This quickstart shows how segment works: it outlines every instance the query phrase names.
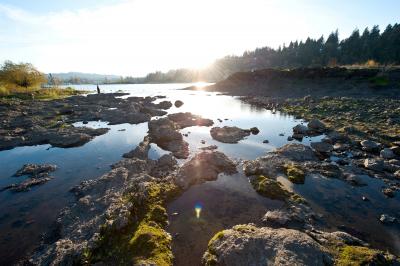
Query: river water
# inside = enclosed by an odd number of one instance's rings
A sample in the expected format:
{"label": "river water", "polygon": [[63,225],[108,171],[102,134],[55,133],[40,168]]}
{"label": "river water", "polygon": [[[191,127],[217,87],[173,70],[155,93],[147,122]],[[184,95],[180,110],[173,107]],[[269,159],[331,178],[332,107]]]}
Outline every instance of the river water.
{"label": "river water", "polygon": [[[120,160],[123,153],[130,151],[142,140],[148,130],[146,122],[136,125],[124,124],[108,126],[106,121],[89,121],[88,127],[110,127],[109,132],[80,147],[63,149],[42,145],[27,147],[20,147],[0,152],[0,187],[21,181],[23,177],[13,177],[14,173],[26,163],[49,163],[58,165],[58,169],[52,174],[55,178],[44,185],[33,187],[30,192],[14,193],[7,191],[0,192],[0,265],[12,264],[31,251],[40,240],[41,236],[48,231],[60,210],[74,200],[69,189],[84,180],[95,178],[110,170],[110,165]],[[234,125],[243,128],[258,127],[261,132],[257,135],[252,135],[236,144],[219,143],[211,138],[208,127],[187,127],[181,132],[189,134],[185,139],[189,144],[191,156],[204,146],[217,145],[219,150],[236,161],[254,159],[270,151],[287,143],[287,136],[291,135],[293,126],[301,122],[287,115],[253,107],[234,97],[201,91],[194,91],[178,90],[193,84],[136,84],[134,85],[100,85],[102,92],[126,91],[132,96],[148,96],[165,95],[169,101],[182,100],[185,104],[179,108],[173,107],[167,112],[191,112],[214,120],[214,126]],[[257,224],[266,211],[279,207],[283,203],[260,197],[251,187],[246,177],[241,172],[232,176],[221,175],[217,180],[192,187],[176,200],[170,203],[167,209],[170,215],[170,224],[167,230],[173,235],[173,248],[176,258],[175,265],[196,265],[200,263],[201,255],[206,250],[208,240],[218,231],[236,224],[252,222]],[[378,218],[381,213],[399,215],[399,198],[386,199],[380,191],[382,184],[379,180],[367,178],[368,187],[353,187],[339,180],[316,178],[307,179],[304,185],[285,184],[307,199],[314,209],[324,214],[328,222],[327,227],[333,230],[338,227],[355,228],[375,246],[388,248],[393,252],[400,253],[399,227],[394,226],[388,227],[379,223]],[[149,156],[154,159],[167,152],[152,144]],[[322,136],[303,139],[303,144],[307,145],[312,141],[318,141]],[[96,90],[94,85],[73,86],[78,89]],[[366,203],[360,198],[365,194],[371,200]],[[201,214],[197,219],[195,209],[201,207]],[[84,126],[81,122],[74,126]],[[268,145],[262,142],[267,139]]]}

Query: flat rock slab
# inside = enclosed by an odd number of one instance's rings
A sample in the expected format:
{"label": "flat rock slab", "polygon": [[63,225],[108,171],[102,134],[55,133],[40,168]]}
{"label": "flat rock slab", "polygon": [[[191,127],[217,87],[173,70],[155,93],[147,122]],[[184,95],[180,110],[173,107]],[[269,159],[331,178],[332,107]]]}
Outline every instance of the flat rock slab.
{"label": "flat rock slab", "polygon": [[32,176],[37,175],[41,173],[47,173],[55,171],[57,168],[57,166],[56,165],[48,164],[26,164],[13,175],[15,176],[30,175]]}
{"label": "flat rock slab", "polygon": [[238,143],[238,142],[251,134],[251,131],[249,130],[242,129],[235,126],[233,127],[226,126],[222,127],[215,127],[210,130],[210,135],[211,133],[212,138],[220,142],[227,143]]}
{"label": "flat rock slab", "polygon": [[199,153],[181,167],[175,179],[175,181],[178,185],[184,189],[188,188],[190,185],[202,183],[208,181],[216,180],[219,173],[232,174],[237,173],[236,164],[224,154],[217,151],[206,150]]}
{"label": "flat rock slab", "polygon": [[179,130],[187,127],[194,126],[209,126],[213,125],[213,121],[209,119],[206,119],[196,115],[187,112],[185,113],[179,113],[171,114],[166,117],[161,118],[152,120],[148,122],[150,141],[157,144],[160,147],[165,150],[171,151],[175,157],[180,159],[184,159],[188,158],[189,154],[189,144],[183,140],[183,137]]}

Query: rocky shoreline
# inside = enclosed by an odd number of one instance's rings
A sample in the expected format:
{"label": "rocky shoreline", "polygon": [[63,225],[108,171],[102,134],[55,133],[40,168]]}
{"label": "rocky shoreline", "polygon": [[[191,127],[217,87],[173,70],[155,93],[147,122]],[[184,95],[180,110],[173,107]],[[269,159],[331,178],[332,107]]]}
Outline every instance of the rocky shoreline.
{"label": "rocky shoreline", "polygon": [[136,97],[120,98],[127,93],[113,93],[111,94],[92,94],[85,96],[74,96],[62,99],[49,101],[8,100],[0,100],[0,115],[2,118],[0,121],[0,150],[11,149],[18,146],[27,146],[43,144],[49,144],[55,147],[61,147],[63,148],[81,146],[88,142],[96,136],[104,134],[108,132],[108,128],[102,128],[94,129],[86,127],[74,127],[73,123],[83,121],[84,125],[88,121],[107,121],[109,125],[125,123],[136,124],[149,121],[153,116],[161,116],[166,114],[165,109],[169,109],[172,105],[170,102],[164,101],[157,104],[152,103],[160,97]]}
{"label": "rocky shoreline", "polygon": [[[216,150],[216,146],[204,147],[196,154],[189,154],[188,145],[179,130],[192,126],[212,127],[214,121],[189,113],[167,114],[166,110],[173,105],[169,101],[153,102],[163,97],[136,97],[120,98],[125,94],[99,94],[101,95],[78,96],[47,102],[31,102],[1,103],[0,111],[4,118],[1,122],[0,149],[9,149],[13,147],[48,143],[56,147],[70,147],[82,145],[97,135],[106,133],[107,129],[78,128],[73,126],[74,122],[99,120],[107,121],[111,124],[148,122],[149,132],[135,149],[123,155],[123,159],[112,166],[112,170],[96,179],[85,181],[71,189],[76,200],[61,212],[52,231],[34,252],[20,264],[27,265],[127,265],[172,265],[174,255],[171,248],[172,236],[167,232],[168,220],[166,205],[194,185],[217,179],[220,173],[229,175],[237,173],[238,164],[221,152]],[[362,240],[346,232],[338,231],[330,232],[326,231],[324,218],[302,197],[280,182],[282,178],[300,186],[313,176],[340,180],[354,186],[363,186],[360,176],[364,175],[383,180],[385,185],[381,192],[388,198],[397,197],[400,189],[400,144],[397,116],[400,109],[396,99],[360,99],[337,97],[318,97],[314,95],[298,98],[269,97],[252,95],[240,98],[245,102],[257,107],[291,114],[309,122],[295,126],[287,141],[300,140],[309,136],[326,135],[321,141],[311,143],[310,147],[296,143],[290,143],[254,160],[244,161],[241,165],[254,190],[262,196],[283,202],[283,208],[266,212],[261,220],[262,226],[251,224],[238,225],[218,233],[211,239],[203,257],[204,265],[399,265],[399,258],[387,252],[372,248]],[[258,134],[258,128],[243,129],[236,127],[214,127],[209,131],[212,138],[223,143],[236,143],[251,134]],[[31,181],[47,181],[55,167],[27,165],[18,174],[29,174]],[[148,157],[151,142],[172,153],[153,160]],[[398,218],[384,213],[378,219],[385,225],[399,224]],[[188,159],[179,165],[176,159]],[[22,190],[30,186],[20,183]]]}

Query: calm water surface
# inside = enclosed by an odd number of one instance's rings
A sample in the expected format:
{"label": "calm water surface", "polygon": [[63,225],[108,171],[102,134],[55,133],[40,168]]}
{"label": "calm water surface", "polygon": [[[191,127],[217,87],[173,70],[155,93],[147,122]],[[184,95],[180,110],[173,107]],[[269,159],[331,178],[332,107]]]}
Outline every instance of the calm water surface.
{"label": "calm water surface", "polygon": [[[135,125],[125,124],[108,126],[106,121],[92,121],[86,126],[95,127],[108,127],[112,129],[106,134],[98,137],[83,146],[75,148],[52,148],[48,145],[15,148],[11,150],[0,152],[0,187],[21,181],[25,177],[11,177],[25,163],[54,163],[59,167],[52,175],[56,178],[25,193],[0,192],[0,265],[12,264],[33,248],[54,221],[60,210],[73,200],[69,189],[83,180],[95,178],[110,170],[110,165],[120,160],[122,154],[135,148],[145,135],[148,129],[146,123]],[[136,84],[134,85],[100,85],[102,92],[115,92],[120,90],[134,96],[148,96],[165,95],[169,101],[182,100],[185,104],[180,108],[172,107],[168,113],[183,112],[191,112],[214,120],[215,126],[233,125],[243,128],[258,127],[261,132],[257,135],[252,135],[237,144],[225,144],[214,141],[210,136],[208,127],[186,127],[181,133],[188,133],[187,141],[192,155],[199,151],[200,147],[216,144],[221,152],[236,160],[254,159],[270,151],[287,143],[287,136],[291,135],[293,126],[301,122],[290,116],[252,107],[231,96],[225,96],[207,92],[178,90],[192,84]],[[221,175],[218,180],[194,186],[169,205],[170,223],[168,230],[173,237],[173,249],[175,253],[177,265],[198,265],[209,240],[218,231],[236,224],[252,222],[257,223],[267,210],[280,207],[282,203],[261,197],[252,189],[248,181],[242,173],[231,176]],[[354,188],[338,180],[316,178],[307,179],[305,185],[287,185],[310,201],[314,208],[326,215],[329,227],[333,229],[338,225],[355,226],[369,239],[378,246],[389,246],[392,251],[399,252],[399,228],[383,226],[376,220],[382,212],[394,215],[399,211],[399,202],[397,198],[386,200],[379,191],[382,185],[379,180],[368,179],[368,187]],[[149,155],[153,160],[166,153],[154,144]],[[197,204],[202,207],[200,218],[196,218],[194,209]],[[306,145],[313,141],[318,141],[321,137],[307,138],[302,141]],[[82,85],[75,88],[95,90],[96,85]],[[361,201],[361,196],[367,194],[371,200],[367,203]],[[269,144],[262,143],[264,139],[269,139]],[[81,122],[74,126],[84,126]]]}

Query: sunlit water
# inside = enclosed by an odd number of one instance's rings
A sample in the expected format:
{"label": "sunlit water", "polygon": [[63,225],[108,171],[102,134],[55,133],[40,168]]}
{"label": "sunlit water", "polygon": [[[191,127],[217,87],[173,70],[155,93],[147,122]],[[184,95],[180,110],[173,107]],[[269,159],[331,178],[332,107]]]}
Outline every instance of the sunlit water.
{"label": "sunlit water", "polygon": [[[44,185],[33,187],[31,191],[22,193],[0,192],[0,264],[11,264],[30,251],[39,242],[41,235],[49,229],[60,210],[73,200],[69,189],[83,180],[95,178],[110,170],[110,165],[120,160],[122,154],[131,150],[142,140],[148,130],[147,123],[135,125],[124,124],[108,126],[106,122],[92,121],[87,125],[78,122],[74,126],[107,127],[111,129],[107,134],[98,137],[83,146],[75,148],[52,148],[48,145],[22,147],[0,152],[0,187],[21,181],[25,177],[11,177],[24,163],[54,163],[59,168],[52,174],[55,178]],[[252,135],[236,144],[219,143],[211,138],[208,127],[192,127],[183,129],[192,155],[199,151],[200,146],[217,145],[219,150],[235,160],[254,159],[270,151],[287,143],[287,136],[291,135],[293,126],[301,122],[290,116],[252,107],[233,97],[198,91],[176,90],[191,84],[137,84],[135,85],[100,85],[102,92],[128,91],[132,96],[148,96],[165,95],[169,101],[181,100],[185,103],[181,108],[172,107],[168,113],[183,112],[191,112],[214,120],[215,126],[234,125],[243,128],[258,127],[261,132],[257,135]],[[177,265],[194,265],[198,264],[210,238],[218,231],[236,224],[252,222],[259,223],[261,217],[270,209],[278,208],[283,203],[260,197],[251,187],[246,177],[240,173],[232,176],[221,175],[217,180],[192,187],[176,200],[169,204],[170,223],[168,230],[173,237],[173,247]],[[328,221],[327,226],[333,229],[340,225],[356,228],[364,232],[365,238],[381,247],[388,247],[395,252],[399,252],[398,237],[400,231],[397,226],[382,226],[377,219],[382,212],[398,216],[399,198],[385,199],[380,191],[382,184],[379,180],[369,179],[367,187],[355,188],[339,180],[311,178],[303,185],[288,185],[307,199],[316,210],[324,214]],[[149,155],[153,160],[166,153],[154,144]],[[96,85],[82,85],[75,88],[95,90]],[[302,140],[305,145],[322,137]],[[367,195],[371,199],[368,203],[361,200],[362,195]],[[197,219],[195,206],[202,208]],[[268,145],[262,142],[267,139]]]}

